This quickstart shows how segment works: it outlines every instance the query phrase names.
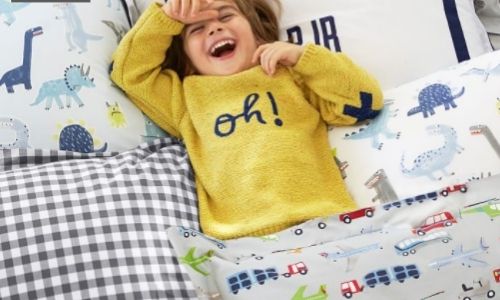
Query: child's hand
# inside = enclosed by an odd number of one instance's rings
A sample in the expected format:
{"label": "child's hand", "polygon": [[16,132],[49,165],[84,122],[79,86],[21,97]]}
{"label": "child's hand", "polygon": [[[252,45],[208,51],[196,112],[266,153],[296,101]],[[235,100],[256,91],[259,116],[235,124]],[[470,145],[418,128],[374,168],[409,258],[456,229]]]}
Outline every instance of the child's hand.
{"label": "child's hand", "polygon": [[276,69],[276,66],[278,63],[285,66],[294,66],[297,62],[304,51],[304,47],[298,45],[285,42],[277,41],[272,43],[264,44],[258,47],[254,54],[252,61],[255,63],[260,60],[260,63],[265,72],[269,75],[273,75]]}
{"label": "child's hand", "polygon": [[166,15],[173,19],[185,24],[190,24],[218,17],[218,11],[213,9],[206,9],[214,0],[168,0],[162,7],[162,8]]}

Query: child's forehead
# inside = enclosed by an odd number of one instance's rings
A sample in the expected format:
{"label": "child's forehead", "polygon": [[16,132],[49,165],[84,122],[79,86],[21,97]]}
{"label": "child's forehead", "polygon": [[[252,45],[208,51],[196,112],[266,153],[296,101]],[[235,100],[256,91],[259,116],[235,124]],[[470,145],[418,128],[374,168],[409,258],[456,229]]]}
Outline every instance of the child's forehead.
{"label": "child's forehead", "polygon": [[239,9],[235,1],[233,0],[214,0],[209,6],[209,8],[216,9],[221,9],[227,7],[232,7],[239,10]]}

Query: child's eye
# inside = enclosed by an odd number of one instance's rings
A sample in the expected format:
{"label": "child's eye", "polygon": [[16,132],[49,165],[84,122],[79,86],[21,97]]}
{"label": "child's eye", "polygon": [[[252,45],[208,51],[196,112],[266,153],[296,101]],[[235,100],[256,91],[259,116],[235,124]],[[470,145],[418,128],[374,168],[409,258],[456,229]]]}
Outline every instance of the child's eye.
{"label": "child's eye", "polygon": [[227,15],[222,15],[220,18],[221,21],[226,21],[230,19],[233,15],[234,14],[225,14]]}
{"label": "child's eye", "polygon": [[199,25],[201,26],[196,26],[192,28],[189,32],[189,34],[195,33],[201,31],[203,28],[203,26]]}

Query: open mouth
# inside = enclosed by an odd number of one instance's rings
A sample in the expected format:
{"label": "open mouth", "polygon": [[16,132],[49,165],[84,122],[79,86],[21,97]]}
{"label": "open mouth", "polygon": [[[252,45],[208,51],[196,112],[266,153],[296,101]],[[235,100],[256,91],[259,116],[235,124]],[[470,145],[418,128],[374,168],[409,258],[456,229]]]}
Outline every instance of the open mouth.
{"label": "open mouth", "polygon": [[210,54],[212,57],[221,58],[226,56],[232,54],[236,47],[236,45],[235,41],[231,40],[225,40],[218,42],[210,48]]}

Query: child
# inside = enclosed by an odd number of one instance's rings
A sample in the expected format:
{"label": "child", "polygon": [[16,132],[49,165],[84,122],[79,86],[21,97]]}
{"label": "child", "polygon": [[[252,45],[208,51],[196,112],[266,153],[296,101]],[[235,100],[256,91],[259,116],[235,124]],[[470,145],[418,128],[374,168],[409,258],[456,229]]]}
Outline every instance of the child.
{"label": "child", "polygon": [[267,0],[170,0],[164,5],[153,3],[124,38],[113,56],[112,80],[125,91],[138,107],[160,126],[174,136],[184,140],[195,174],[201,226],[204,233],[222,239],[270,234],[310,219],[355,209],[355,204],[348,193],[331,153],[327,133],[327,124],[353,124],[358,121],[375,116],[382,107],[382,96],[377,82],[345,56],[315,45],[302,46],[277,41],[279,32],[277,18]]}

